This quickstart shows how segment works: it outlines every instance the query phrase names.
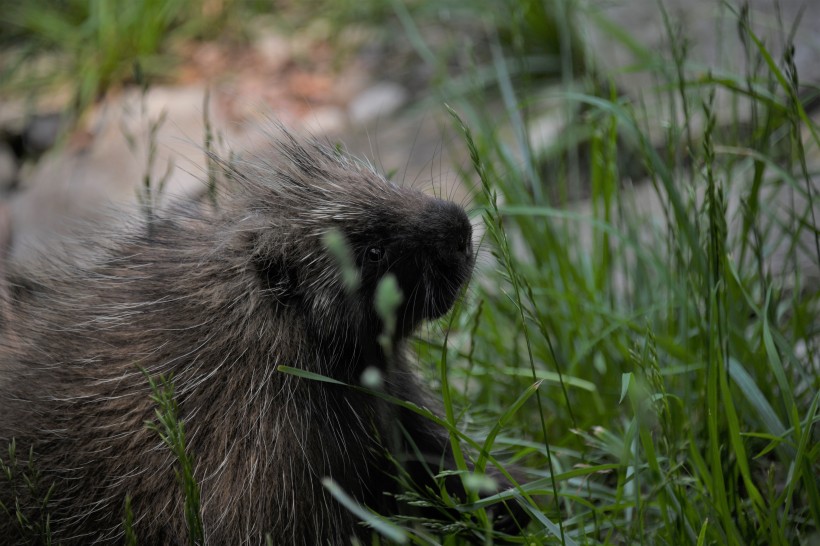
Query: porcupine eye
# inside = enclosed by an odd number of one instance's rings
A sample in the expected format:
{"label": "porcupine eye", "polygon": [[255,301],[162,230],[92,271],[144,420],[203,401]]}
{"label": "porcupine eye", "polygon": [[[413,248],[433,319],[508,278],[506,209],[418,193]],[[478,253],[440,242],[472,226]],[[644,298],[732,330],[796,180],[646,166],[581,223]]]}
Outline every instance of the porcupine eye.
{"label": "porcupine eye", "polygon": [[385,254],[383,248],[378,246],[374,246],[367,249],[366,253],[368,261],[372,263],[376,263],[380,262],[383,258]]}

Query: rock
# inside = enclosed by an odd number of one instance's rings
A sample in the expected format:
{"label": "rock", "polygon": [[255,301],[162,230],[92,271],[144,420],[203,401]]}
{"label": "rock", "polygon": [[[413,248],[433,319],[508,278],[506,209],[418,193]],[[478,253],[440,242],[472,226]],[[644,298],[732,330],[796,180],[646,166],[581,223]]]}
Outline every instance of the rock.
{"label": "rock", "polygon": [[[669,106],[661,104],[652,105],[665,94],[657,92],[657,86],[666,83],[657,77],[661,70],[648,68],[647,63],[666,59],[667,70],[674,74],[669,31],[664,26],[664,15],[656,0],[623,0],[580,14],[576,27],[584,33],[588,47],[588,58],[604,78],[612,77],[617,85],[633,99],[646,99],[650,114],[663,124],[669,118]],[[728,5],[721,0],[666,0],[664,4],[677,45],[684,44],[686,52],[686,75],[691,78],[706,76],[707,71],[737,77],[743,86],[749,62],[739,35],[739,1]],[[820,35],[817,30],[820,19],[820,2],[800,0],[753,0],[749,2],[751,27],[781,69],[783,65],[784,42],[797,18],[801,17],[794,36],[795,58],[801,85],[820,84]],[[715,100],[718,123],[734,118],[733,103],[738,102],[740,120],[748,119],[748,102],[725,89],[718,89]],[[634,52],[601,24],[600,20],[609,20],[644,51],[650,58]],[[761,57],[754,42],[749,42],[753,63]],[[766,76],[769,70],[762,61],[759,74]]]}
{"label": "rock", "polygon": [[0,195],[10,192],[17,183],[17,177],[18,173],[17,162],[14,154],[10,147],[5,143],[0,143]]}
{"label": "rock", "polygon": [[48,114],[35,115],[29,120],[23,135],[24,143],[27,152],[35,157],[40,155],[54,146],[63,128],[64,122],[64,116],[59,113],[46,113]]}
{"label": "rock", "polygon": [[365,125],[375,121],[380,118],[385,118],[396,112],[409,99],[408,92],[401,85],[391,82],[380,82],[365,90],[352,100],[348,107],[348,113],[352,124],[358,126]]}
{"label": "rock", "polygon": [[[108,99],[88,115],[87,141],[78,146],[75,139],[46,153],[36,164],[28,165],[20,174],[20,190],[8,202],[13,238],[9,259],[14,263],[35,265],[57,249],[69,256],[84,256],[82,226],[88,222],[112,223],[108,211],[113,207],[132,207],[136,214],[137,194],[147,173],[155,184],[164,179],[164,199],[158,201],[158,207],[176,197],[183,198],[196,196],[204,191],[205,156],[204,151],[204,89],[200,86],[175,88],[153,88],[144,96],[136,89]],[[215,132],[223,132],[229,124],[219,116],[216,108],[212,108],[211,123]],[[153,162],[149,161],[149,150],[152,140],[155,146]],[[49,133],[45,124],[35,132]],[[127,218],[118,218],[113,224],[127,222]]]}
{"label": "rock", "polygon": [[311,109],[310,113],[302,120],[305,130],[309,133],[316,135],[324,135],[342,132],[346,126],[347,120],[344,112],[341,108],[334,106],[320,106]]}
{"label": "rock", "polygon": [[277,34],[267,33],[257,40],[254,45],[256,51],[262,58],[266,65],[266,69],[275,72],[279,71],[291,60],[292,54],[290,42],[282,36]]}

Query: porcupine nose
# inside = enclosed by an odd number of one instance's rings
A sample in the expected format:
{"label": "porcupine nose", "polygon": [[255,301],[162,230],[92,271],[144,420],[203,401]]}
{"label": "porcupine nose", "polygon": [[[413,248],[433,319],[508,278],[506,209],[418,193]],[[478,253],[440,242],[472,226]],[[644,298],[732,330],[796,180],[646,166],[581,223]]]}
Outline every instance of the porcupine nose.
{"label": "porcupine nose", "polygon": [[436,199],[429,203],[420,219],[420,229],[427,234],[426,240],[430,242],[437,251],[440,258],[451,264],[444,267],[468,268],[472,266],[473,256],[472,227],[464,210],[454,203]]}
{"label": "porcupine nose", "polygon": [[463,255],[467,263],[472,262],[473,256],[472,233],[472,227],[467,221],[466,229],[462,228],[464,232],[459,235],[457,250],[459,253]]}
{"label": "porcupine nose", "polygon": [[471,264],[473,257],[472,232],[472,227],[466,214],[462,208],[453,203],[446,203],[445,208],[448,214],[447,229],[454,253],[463,260],[465,264]]}
{"label": "porcupine nose", "polygon": [[455,229],[457,244],[457,251],[464,259],[466,264],[472,266],[473,258],[472,226],[464,210],[459,206],[452,204],[454,209],[455,223]]}

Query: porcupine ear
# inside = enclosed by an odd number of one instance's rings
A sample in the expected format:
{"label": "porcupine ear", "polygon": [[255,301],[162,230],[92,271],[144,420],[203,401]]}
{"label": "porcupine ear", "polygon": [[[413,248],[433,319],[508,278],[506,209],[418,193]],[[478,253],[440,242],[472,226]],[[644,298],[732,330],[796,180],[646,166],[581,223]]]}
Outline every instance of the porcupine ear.
{"label": "porcupine ear", "polygon": [[253,262],[263,293],[281,303],[286,303],[293,299],[297,296],[297,285],[296,272],[286,264],[282,257],[275,257],[259,255],[255,255]]}
{"label": "porcupine ear", "polygon": [[270,246],[263,243],[263,236],[256,234],[250,247],[254,248],[251,261],[263,293],[279,303],[286,303],[297,296],[298,279],[296,271],[287,262],[282,254],[274,251]]}

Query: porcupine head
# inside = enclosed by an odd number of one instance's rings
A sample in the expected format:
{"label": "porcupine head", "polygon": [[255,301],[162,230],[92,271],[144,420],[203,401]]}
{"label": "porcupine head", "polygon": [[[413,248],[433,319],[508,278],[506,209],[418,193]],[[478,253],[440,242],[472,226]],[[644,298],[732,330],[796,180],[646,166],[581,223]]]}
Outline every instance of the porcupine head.
{"label": "porcupine head", "polygon": [[[288,135],[276,141],[277,152],[287,156],[289,161],[270,163],[257,159],[230,167],[231,176],[240,177],[248,202],[242,204],[252,216],[253,259],[267,292],[279,306],[300,305],[309,331],[340,360],[348,360],[353,352],[362,365],[382,365],[385,346],[394,347],[423,321],[438,318],[450,309],[464,283],[468,280],[473,266],[472,227],[461,206],[389,183],[370,166],[337,150],[314,143],[303,143]],[[379,312],[374,305],[379,284],[388,275],[395,279],[399,298],[390,318]],[[345,369],[345,363],[335,362],[323,373],[355,381],[363,369]],[[386,345],[382,336],[392,334]]]}

